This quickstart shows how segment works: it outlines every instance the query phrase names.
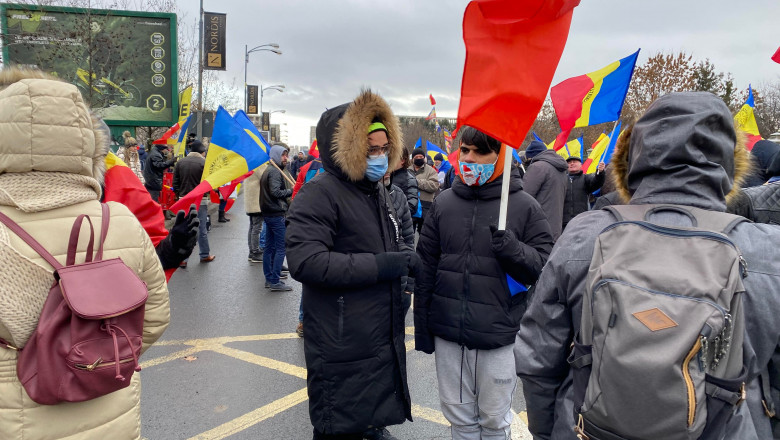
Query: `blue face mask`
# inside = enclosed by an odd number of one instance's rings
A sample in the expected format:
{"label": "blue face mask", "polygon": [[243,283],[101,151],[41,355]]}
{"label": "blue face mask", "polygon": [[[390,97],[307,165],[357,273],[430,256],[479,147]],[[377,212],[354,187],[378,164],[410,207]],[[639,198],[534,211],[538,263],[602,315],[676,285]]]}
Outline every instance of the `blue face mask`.
{"label": "blue face mask", "polygon": [[495,163],[491,164],[485,164],[467,163],[459,161],[459,168],[460,174],[465,184],[469,186],[480,186],[486,183],[494,173],[495,169]]}
{"label": "blue face mask", "polygon": [[385,174],[388,168],[388,160],[387,155],[383,154],[376,156],[369,156],[367,159],[367,168],[365,173],[365,177],[372,182],[376,182],[380,180]]}

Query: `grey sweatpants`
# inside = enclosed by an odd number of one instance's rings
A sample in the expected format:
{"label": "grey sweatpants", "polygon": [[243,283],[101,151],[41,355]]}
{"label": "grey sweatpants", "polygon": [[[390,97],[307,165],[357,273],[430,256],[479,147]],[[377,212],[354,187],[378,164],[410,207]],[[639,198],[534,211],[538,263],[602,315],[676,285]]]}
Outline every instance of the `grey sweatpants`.
{"label": "grey sweatpants", "polygon": [[435,337],[435,359],[442,412],[452,426],[451,431],[453,440],[507,440],[511,438],[510,426],[512,419],[511,404],[517,381],[513,351],[513,345],[491,350],[470,350],[455,343]]}

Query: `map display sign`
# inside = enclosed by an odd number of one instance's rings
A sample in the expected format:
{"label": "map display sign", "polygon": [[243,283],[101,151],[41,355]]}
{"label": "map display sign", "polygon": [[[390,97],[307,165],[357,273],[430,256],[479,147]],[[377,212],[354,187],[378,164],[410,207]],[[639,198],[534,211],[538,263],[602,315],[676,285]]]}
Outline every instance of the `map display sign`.
{"label": "map display sign", "polygon": [[176,122],[178,115],[178,92],[176,22],[176,14],[55,7],[3,3],[0,7],[0,28],[3,38],[3,58],[7,64],[31,66],[51,73],[77,86],[90,108],[110,125],[169,126]]}

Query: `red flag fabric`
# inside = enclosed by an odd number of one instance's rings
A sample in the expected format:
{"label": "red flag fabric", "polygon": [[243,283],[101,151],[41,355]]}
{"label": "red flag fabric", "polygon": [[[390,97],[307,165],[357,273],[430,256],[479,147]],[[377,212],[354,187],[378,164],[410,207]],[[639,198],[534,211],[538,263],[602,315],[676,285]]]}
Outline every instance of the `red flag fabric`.
{"label": "red flag fabric", "polygon": [[774,54],[772,57],[772,60],[778,63],[780,63],[780,48],[778,48],[778,49]]}
{"label": "red flag fabric", "polygon": [[151,239],[155,246],[167,236],[168,232],[165,228],[165,220],[161,206],[152,199],[149,193],[131,169],[112,153],[109,153],[106,158],[106,164],[107,168],[104,179],[104,202],[112,201],[121,203],[130,209],[139,221]]}
{"label": "red flag fabric", "polygon": [[429,99],[432,106],[436,105],[436,102],[433,96],[431,95],[433,94],[429,94]]}
{"label": "red flag fabric", "polygon": [[160,145],[160,144],[164,145],[168,144],[168,140],[178,131],[180,127],[178,122],[170,128],[158,139],[152,142],[155,144]]}
{"label": "red flag fabric", "polygon": [[187,194],[179,199],[175,204],[171,206],[170,211],[176,212],[181,209],[187,211],[190,207],[193,203],[196,207],[200,206],[203,195],[211,191],[212,187],[210,183],[204,180],[191,191]]}
{"label": "red flag fabric", "polygon": [[472,0],[467,7],[463,22],[463,31],[466,53],[458,115],[458,128],[468,124],[509,145],[521,145],[540,109],[546,96],[569,33],[573,8],[579,4],[579,0]]}
{"label": "red flag fabric", "polygon": [[314,156],[315,158],[319,158],[319,153],[317,145],[317,141],[315,138],[310,147],[308,154]]}

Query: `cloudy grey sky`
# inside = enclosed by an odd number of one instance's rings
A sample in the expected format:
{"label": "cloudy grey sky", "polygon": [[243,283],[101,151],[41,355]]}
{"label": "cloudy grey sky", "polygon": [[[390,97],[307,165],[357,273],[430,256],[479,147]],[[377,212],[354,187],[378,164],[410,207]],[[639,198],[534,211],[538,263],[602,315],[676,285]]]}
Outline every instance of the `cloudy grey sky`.
{"label": "cloudy grey sky", "polygon": [[[430,109],[427,94],[432,93],[437,101],[437,115],[449,117],[456,116],[465,51],[461,30],[463,13],[468,2],[464,0],[251,0],[204,0],[204,10],[227,13],[227,71],[219,74],[226,81],[243,82],[244,48],[269,43],[280,43],[283,56],[262,52],[251,54],[248,69],[248,84],[285,84],[285,93],[266,92],[263,105],[265,110],[285,109],[288,113],[272,115],[272,123],[287,123],[288,138],[292,145],[308,144],[309,130],[325,109],[352,100],[362,87],[369,87],[381,93],[391,104],[396,114],[426,115]],[[780,66],[769,59],[780,44],[780,0],[583,0],[575,10],[571,32],[553,83],[598,69],[641,48],[639,62],[660,51],[671,52],[682,50],[699,59],[709,58],[719,70],[731,72],[740,88],[780,78]],[[191,10],[190,20],[197,14],[198,0],[179,0],[180,5]]]}

